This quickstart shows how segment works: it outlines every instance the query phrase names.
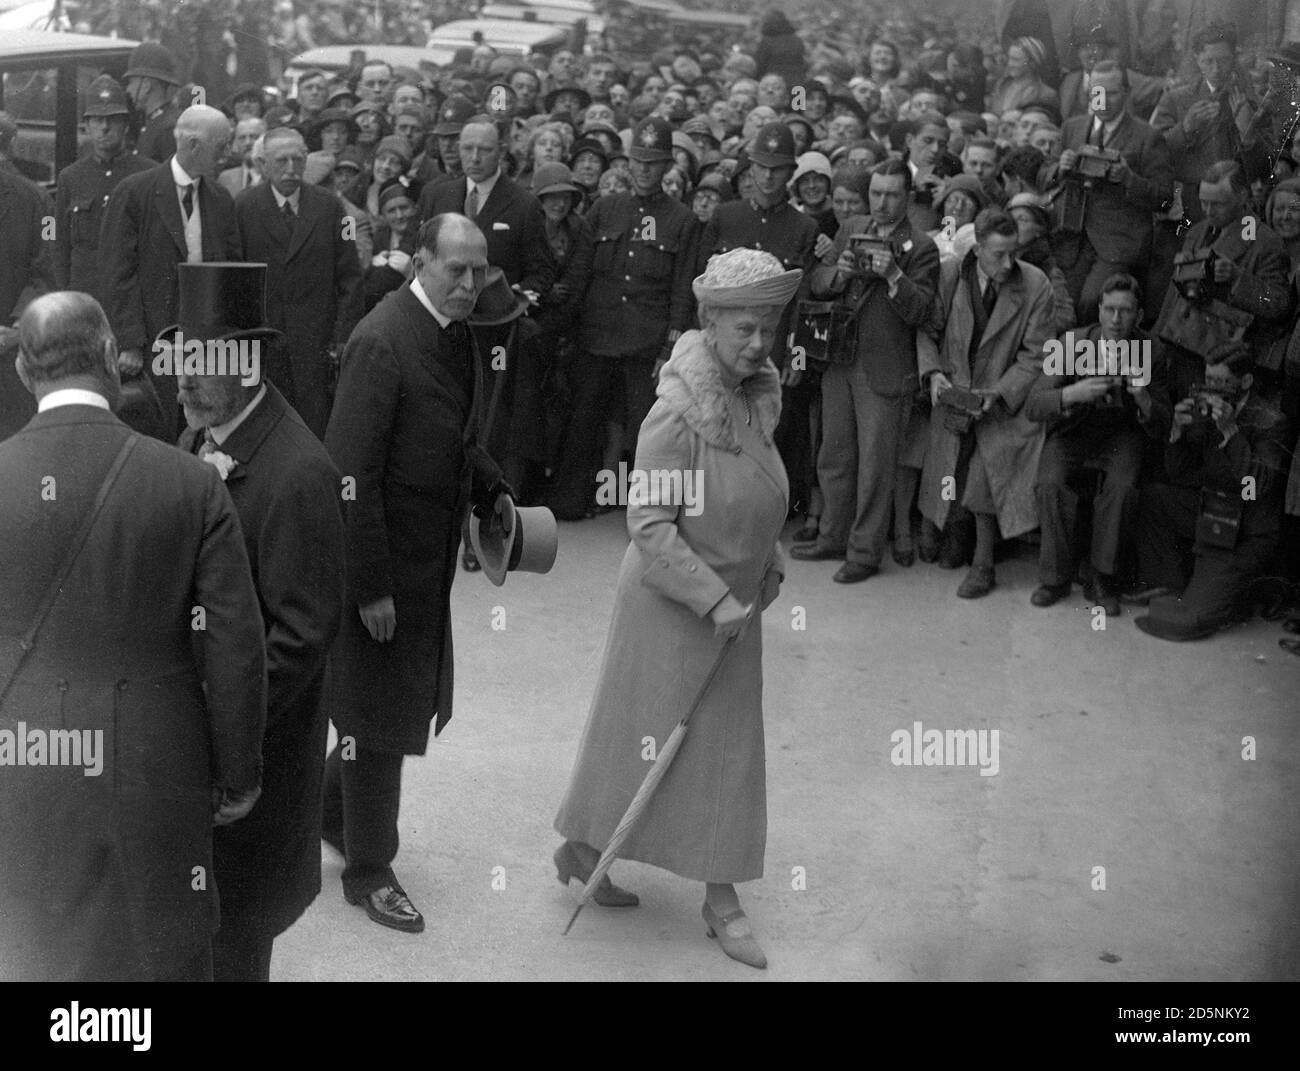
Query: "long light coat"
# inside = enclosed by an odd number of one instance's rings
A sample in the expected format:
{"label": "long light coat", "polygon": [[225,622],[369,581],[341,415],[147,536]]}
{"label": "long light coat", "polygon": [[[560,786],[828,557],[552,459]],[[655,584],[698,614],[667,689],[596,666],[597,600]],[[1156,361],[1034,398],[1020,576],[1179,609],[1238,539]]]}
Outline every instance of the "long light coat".
{"label": "long light coat", "polygon": [[[968,287],[962,283],[962,266],[975,258],[973,250],[965,259],[943,262],[930,330],[918,332],[918,368],[923,381],[929,373],[941,370],[956,387],[995,389],[1002,401],[975,423],[976,445],[988,472],[1001,533],[1007,539],[1038,527],[1034,488],[1044,437],[1043,425],[1028,419],[1023,404],[1042,369],[1044,343],[1052,336],[1054,296],[1048,277],[1035,266],[1017,260],[1007,281],[1001,285],[997,304],[982,336],[974,363],[969,359],[969,344],[976,323]],[[946,522],[951,497],[945,477],[954,476],[961,440],[944,426],[944,406],[938,405],[931,413],[929,449],[923,473],[919,501],[922,513],[940,527]],[[979,376],[973,376],[972,364],[981,365]]]}
{"label": "long light coat", "polygon": [[[729,592],[744,605],[759,600],[767,570],[785,574],[778,538],[787,513],[788,487],[781,459],[771,439],[780,414],[780,380],[770,362],[745,384],[754,426],[744,426],[744,407],[725,390],[700,331],[683,334],[661,375],[656,403],[640,430],[636,462],[637,470],[670,469],[699,472],[702,510],[694,517],[678,506],[631,502],[628,508],[629,545],[620,574],[612,621],[597,686],[569,789],[555,824],[562,836],[603,850],[651,766],[645,737],[660,749],[697,694],[721,647],[708,612]],[[766,833],[765,766],[762,717],[761,624],[757,612],[728,656],[690,724],[682,747],[619,856],[661,866],[689,879],[725,883],[761,877]]]}

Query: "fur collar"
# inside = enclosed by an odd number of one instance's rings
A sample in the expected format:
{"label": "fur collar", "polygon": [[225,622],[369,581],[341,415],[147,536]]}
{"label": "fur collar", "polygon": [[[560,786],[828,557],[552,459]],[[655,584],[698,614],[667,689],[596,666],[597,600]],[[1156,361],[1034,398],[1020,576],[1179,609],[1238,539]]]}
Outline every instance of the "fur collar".
{"label": "fur collar", "polygon": [[[680,337],[669,360],[661,371],[657,394],[696,433],[711,445],[732,451],[739,447],[727,398],[729,391],[724,387],[716,360],[706,347],[703,331],[691,330]],[[757,422],[757,430],[765,443],[772,444],[781,409],[780,377],[774,365],[769,360],[757,373],[744,382],[743,387]]]}

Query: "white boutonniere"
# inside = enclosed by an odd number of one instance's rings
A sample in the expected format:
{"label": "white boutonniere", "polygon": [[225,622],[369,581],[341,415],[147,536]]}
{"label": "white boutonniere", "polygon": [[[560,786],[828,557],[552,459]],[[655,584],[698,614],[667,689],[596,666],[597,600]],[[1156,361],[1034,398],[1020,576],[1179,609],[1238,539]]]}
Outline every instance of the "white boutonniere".
{"label": "white boutonniere", "polygon": [[222,481],[226,481],[229,475],[237,465],[236,460],[229,455],[219,451],[213,451],[204,456],[202,460],[213,465],[217,470]]}
{"label": "white boutonniere", "polygon": [[901,248],[902,252],[909,252],[913,247],[913,243],[911,239],[907,239],[902,245]]}

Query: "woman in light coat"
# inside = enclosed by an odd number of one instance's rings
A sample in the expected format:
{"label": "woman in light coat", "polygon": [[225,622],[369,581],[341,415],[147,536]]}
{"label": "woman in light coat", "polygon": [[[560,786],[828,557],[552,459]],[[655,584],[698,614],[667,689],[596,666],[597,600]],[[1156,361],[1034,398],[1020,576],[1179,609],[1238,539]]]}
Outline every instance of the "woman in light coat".
{"label": "woman in light coat", "polygon": [[[571,781],[554,826],[567,840],[554,855],[560,880],[587,879],[649,769],[647,737],[660,748],[698,693],[725,640],[738,637],[688,727],[683,745],[619,854],[707,884],[703,912],[709,936],[717,936],[727,955],[761,969],[767,964],[738,901],[733,884],[762,876],[766,830],[760,612],[775,599],[785,569],[778,541],[788,508],[788,484],[772,436],[780,416],[780,376],[767,358],[784,308],[794,294],[803,273],[785,270],[771,254],[740,248],[714,257],[694,285],[703,330],[685,332],[659,376],[658,399],[639,431],[636,471],[678,474],[695,495],[629,494],[627,522],[632,541],[624,559],[600,675]],[[595,900],[610,906],[632,906],[638,900],[604,880]]]}

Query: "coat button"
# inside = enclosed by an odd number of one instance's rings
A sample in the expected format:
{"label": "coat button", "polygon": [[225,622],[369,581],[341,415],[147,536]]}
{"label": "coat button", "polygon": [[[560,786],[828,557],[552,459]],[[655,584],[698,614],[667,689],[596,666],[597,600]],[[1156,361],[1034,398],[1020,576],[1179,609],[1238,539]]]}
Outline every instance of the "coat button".
{"label": "coat button", "polygon": [[689,571],[693,572],[697,571],[697,567],[695,564],[691,564],[687,567]]}
{"label": "coat button", "polygon": [[630,281],[630,275],[625,275],[625,279],[626,281]]}
{"label": "coat button", "polygon": [[634,252],[630,250],[628,252],[628,257],[630,258],[634,257]]}

